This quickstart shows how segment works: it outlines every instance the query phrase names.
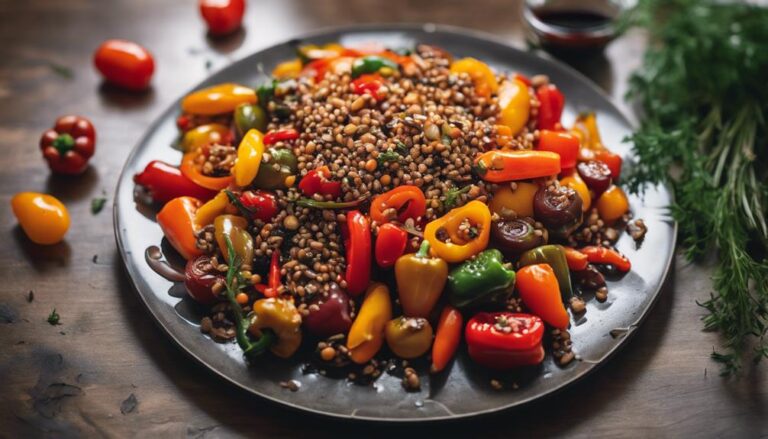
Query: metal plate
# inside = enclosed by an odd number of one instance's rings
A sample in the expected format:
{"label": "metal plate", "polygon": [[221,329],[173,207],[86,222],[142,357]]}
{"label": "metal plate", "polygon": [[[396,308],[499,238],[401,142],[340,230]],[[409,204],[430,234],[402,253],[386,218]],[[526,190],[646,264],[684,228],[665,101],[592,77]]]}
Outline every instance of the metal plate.
{"label": "metal plate", "polygon": [[[118,246],[136,290],[157,322],[182,349],[213,372],[254,395],[297,409],[333,417],[396,422],[435,420],[475,416],[515,407],[552,393],[578,380],[594,369],[626,342],[633,331],[652,308],[671,262],[675,241],[675,225],[663,209],[670,203],[670,192],[664,187],[650,188],[643,198],[629,197],[635,217],[644,219],[649,231],[640,249],[625,233],[616,246],[632,260],[633,270],[620,280],[609,281],[609,298],[606,303],[588,302],[586,315],[572,325],[573,348],[580,359],[563,368],[557,367],[549,356],[537,370],[517,375],[502,375],[484,370],[472,364],[462,346],[450,371],[436,378],[421,370],[422,391],[408,394],[401,387],[400,378],[384,373],[373,386],[362,386],[316,374],[303,374],[300,361],[279,360],[268,355],[247,368],[236,344],[216,344],[200,333],[197,323],[199,312],[190,299],[179,299],[183,286],[173,284],[153,272],[144,261],[145,249],[162,241],[162,234],[154,219],[154,213],[134,203],[132,176],[155,158],[178,164],[181,154],[169,146],[177,136],[175,121],[179,107],[176,101],[151,127],[130,155],[120,178],[115,199],[114,222]],[[628,159],[629,150],[621,140],[632,131],[630,122],[593,83],[573,70],[552,60],[518,50],[486,36],[459,29],[432,25],[396,25],[348,28],[321,32],[302,38],[304,42],[317,44],[338,41],[345,45],[375,40],[392,47],[405,47],[420,43],[437,45],[457,56],[470,56],[486,61],[496,69],[519,72],[528,75],[546,73],[568,98],[563,120],[568,126],[580,110],[597,111],[604,143]],[[197,88],[223,82],[259,85],[277,63],[294,56],[292,46],[287,42],[259,52],[231,65],[199,84]],[[292,392],[279,386],[279,381],[294,379],[302,383],[298,391]],[[489,385],[493,377],[506,383],[505,390],[497,391]]]}

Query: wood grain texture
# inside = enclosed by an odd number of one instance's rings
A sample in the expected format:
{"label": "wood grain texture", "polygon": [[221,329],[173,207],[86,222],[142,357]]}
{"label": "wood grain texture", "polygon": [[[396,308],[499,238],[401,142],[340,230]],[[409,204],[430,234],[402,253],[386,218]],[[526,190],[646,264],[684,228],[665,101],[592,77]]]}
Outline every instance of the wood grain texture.
{"label": "wood grain texture", "polygon": [[[0,206],[0,280],[0,437],[129,437],[334,436],[360,433],[360,426],[304,416],[265,403],[229,386],[187,358],[156,327],[134,293],[115,248],[110,208],[95,216],[90,213],[90,198],[113,192],[122,163],[149,123],[176,97],[214,70],[267,45],[322,27],[368,22],[437,22],[477,28],[524,47],[517,2],[500,0],[478,0],[468,3],[451,0],[363,0],[261,0],[250,1],[245,32],[219,42],[207,39],[192,0],[0,0]],[[472,422],[450,423],[426,427],[369,427],[362,430],[368,437],[407,434],[460,434],[489,437],[563,435],[579,437],[755,437],[768,434],[768,382],[764,365],[749,372],[739,381],[722,381],[708,356],[718,337],[701,331],[699,301],[710,294],[709,268],[687,264],[679,259],[657,306],[628,347],[589,379],[551,398],[520,410]],[[51,178],[37,148],[38,135],[59,115],[70,111],[89,116],[98,128],[98,149],[89,172],[79,179]],[[91,53],[103,39],[120,36],[145,44],[154,54],[158,64],[152,91],[131,96],[100,83],[90,64]],[[7,204],[14,193],[22,190],[47,191],[64,200],[74,220],[66,242],[44,249],[30,243],[16,225]],[[611,44],[604,57],[581,62],[580,68],[616,98],[622,97],[628,72],[639,64],[644,44],[643,35],[631,34]],[[75,75],[69,80],[55,73],[50,63],[69,67]],[[55,306],[63,324],[51,327],[44,319]],[[34,301],[27,302],[28,291],[34,290]]]}

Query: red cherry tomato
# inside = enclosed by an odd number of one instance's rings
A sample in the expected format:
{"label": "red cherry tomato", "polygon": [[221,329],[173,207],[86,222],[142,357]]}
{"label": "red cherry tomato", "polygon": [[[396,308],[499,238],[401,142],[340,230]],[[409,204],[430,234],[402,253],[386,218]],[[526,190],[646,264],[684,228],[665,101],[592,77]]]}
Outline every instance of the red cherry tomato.
{"label": "red cherry tomato", "polygon": [[202,17],[206,21],[209,31],[213,35],[225,35],[233,32],[240,28],[245,9],[245,0],[200,0],[199,4]]}
{"label": "red cherry tomato", "polygon": [[121,87],[131,90],[143,90],[148,87],[154,71],[154,61],[151,54],[143,47],[135,43],[124,40],[107,40],[97,49],[94,55],[94,64],[103,77],[109,82]]}

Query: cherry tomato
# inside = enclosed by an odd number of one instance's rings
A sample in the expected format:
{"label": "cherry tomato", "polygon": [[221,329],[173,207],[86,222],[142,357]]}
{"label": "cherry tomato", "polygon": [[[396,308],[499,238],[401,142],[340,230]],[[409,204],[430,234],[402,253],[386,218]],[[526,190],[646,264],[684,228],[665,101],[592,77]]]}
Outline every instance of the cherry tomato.
{"label": "cherry tomato", "polygon": [[70,225],[70,218],[66,207],[57,199],[51,195],[29,192],[23,192],[15,195],[11,200],[12,210],[22,228],[30,240],[38,244],[48,245],[57,243],[62,240]]}
{"label": "cherry tomato", "polygon": [[199,4],[201,15],[206,22],[210,33],[213,35],[225,35],[233,32],[240,28],[245,9],[245,0],[200,0]]}
{"label": "cherry tomato", "polygon": [[143,47],[133,42],[124,40],[107,40],[97,49],[94,55],[94,64],[103,77],[109,82],[126,89],[140,91],[148,87],[154,71],[154,61],[152,55]]}

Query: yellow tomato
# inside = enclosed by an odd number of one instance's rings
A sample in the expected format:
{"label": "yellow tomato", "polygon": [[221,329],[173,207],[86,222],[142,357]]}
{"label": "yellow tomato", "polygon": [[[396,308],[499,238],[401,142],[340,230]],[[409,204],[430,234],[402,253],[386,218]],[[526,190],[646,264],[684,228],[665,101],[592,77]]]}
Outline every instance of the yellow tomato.
{"label": "yellow tomato", "polygon": [[585,182],[581,178],[578,173],[574,171],[572,174],[560,180],[560,184],[571,188],[578,194],[582,201],[582,210],[585,212],[589,210],[591,206],[591,194]]}
{"label": "yellow tomato", "polygon": [[492,212],[502,216],[504,211],[513,211],[520,217],[533,217],[534,213],[533,204],[534,197],[539,188],[537,184],[525,182],[517,182],[517,188],[513,191],[508,184],[497,189],[489,205]]}
{"label": "yellow tomato", "polygon": [[12,210],[22,228],[30,240],[38,244],[48,245],[57,243],[62,240],[70,225],[70,218],[66,207],[57,199],[51,195],[29,192],[23,192],[15,195],[11,200]]}
{"label": "yellow tomato", "polygon": [[610,224],[622,217],[629,209],[629,203],[626,195],[620,187],[612,185],[598,198],[596,204],[600,218],[606,223]]}
{"label": "yellow tomato", "polygon": [[207,124],[196,127],[186,132],[182,140],[182,148],[184,152],[193,152],[202,147],[222,141],[224,135],[228,134],[229,128],[223,125],[213,123],[215,124]]}
{"label": "yellow tomato", "polygon": [[237,106],[244,103],[253,104],[257,102],[257,97],[254,89],[233,83],[224,83],[196,91],[188,95],[182,100],[181,105],[183,112],[200,115],[215,115],[234,111]]}
{"label": "yellow tomato", "polygon": [[451,73],[467,73],[472,80],[477,94],[487,98],[498,91],[498,86],[495,75],[488,65],[474,58],[467,57],[456,61],[451,64],[450,69]]}
{"label": "yellow tomato", "polygon": [[528,122],[530,111],[530,96],[528,86],[518,79],[508,81],[504,81],[499,88],[499,107],[501,110],[499,116],[500,123],[507,126],[511,129],[512,135],[518,134]]}

